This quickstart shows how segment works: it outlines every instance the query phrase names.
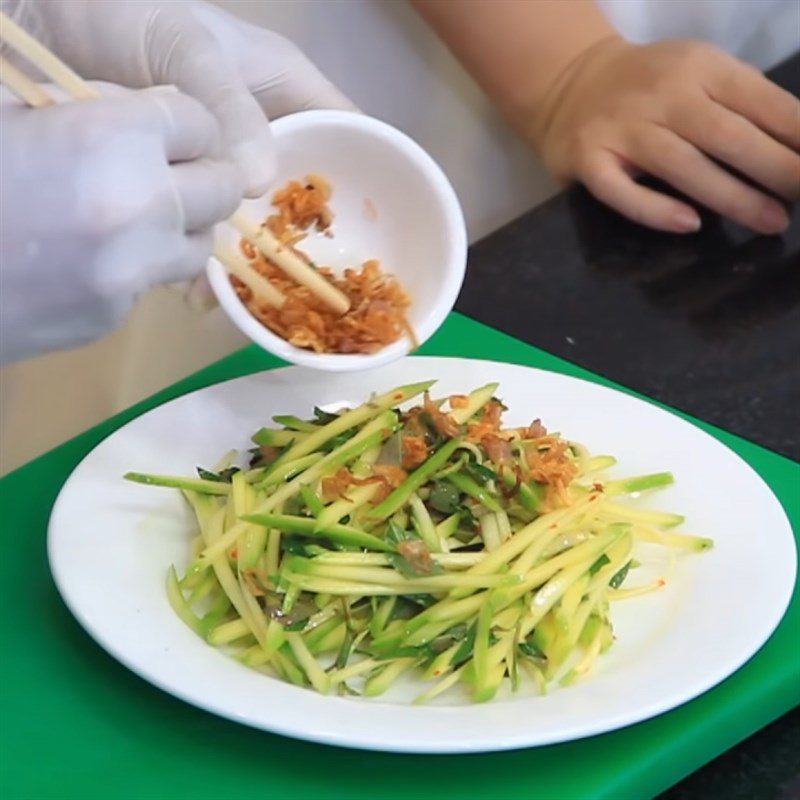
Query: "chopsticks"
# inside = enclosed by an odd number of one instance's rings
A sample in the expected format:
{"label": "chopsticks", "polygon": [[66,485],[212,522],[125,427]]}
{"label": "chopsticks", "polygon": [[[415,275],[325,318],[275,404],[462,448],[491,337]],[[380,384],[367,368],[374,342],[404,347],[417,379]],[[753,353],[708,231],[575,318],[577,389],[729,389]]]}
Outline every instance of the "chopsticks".
{"label": "chopsticks", "polygon": [[[99,96],[95,89],[88,84],[76,73],[40,42],[28,33],[4,13],[0,11],[0,39],[40,70],[48,79],[59,86],[72,98],[78,100],[94,99]],[[13,81],[22,78],[24,82],[39,87],[35,96],[41,99],[42,95],[48,98],[46,105],[52,104],[53,100],[44,89],[26,76],[12,65],[5,62],[3,82],[9,77],[8,87],[26,103],[38,107],[36,102],[32,103],[27,99],[30,94],[30,86],[24,86],[28,97],[18,93]],[[11,68],[10,74],[7,67]]]}
{"label": "chopsticks", "polygon": [[268,228],[255,224],[240,209],[229,218],[229,223],[261,252],[269,260],[298,283],[307,287],[317,298],[338,313],[343,314],[347,312],[350,306],[349,299],[321,275],[296,252],[289,246],[280,242]]}
{"label": "chopsticks", "polygon": [[250,289],[258,305],[267,305],[280,308],[286,300],[285,296],[265,277],[252,267],[251,263],[241,253],[234,250],[225,248],[219,244],[214,244],[213,256],[224,265],[229,275],[235,276]]}
{"label": "chopsticks", "polygon": [[[323,303],[341,315],[351,308],[347,296],[330,283],[303,258],[289,246],[279,242],[268,229],[251,220],[240,208],[229,220],[230,224],[267,258],[297,283],[305,286]],[[90,100],[99,97],[97,91],[40,42],[0,10],[0,41],[5,42],[74,100]],[[221,262],[229,274],[235,276],[249,287],[258,303],[277,307],[282,306],[286,297],[257,271],[243,255],[217,245],[214,249],[214,257]],[[55,100],[42,85],[33,80],[5,58],[0,55],[0,83],[4,84],[24,103],[36,109],[55,104]]]}
{"label": "chopsticks", "polygon": [[4,57],[0,56],[0,83],[6,85],[27,105],[36,108],[44,107],[55,104],[52,98],[38,83],[33,81]]}

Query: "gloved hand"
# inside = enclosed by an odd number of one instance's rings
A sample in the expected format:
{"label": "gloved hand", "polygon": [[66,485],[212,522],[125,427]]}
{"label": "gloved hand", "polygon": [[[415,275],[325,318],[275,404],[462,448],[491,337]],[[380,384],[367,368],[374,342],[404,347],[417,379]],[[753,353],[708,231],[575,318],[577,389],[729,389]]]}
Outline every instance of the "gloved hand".
{"label": "gloved hand", "polygon": [[[355,108],[319,72],[292,43],[278,35],[243,22],[207,3],[139,0],[0,0],[1,9],[54,51],[85,78],[100,79],[135,88],[172,84],[204,105],[215,118],[220,130],[220,153],[239,166],[243,195],[260,196],[272,178],[273,158],[267,119],[306,108]],[[188,261],[188,249],[179,270],[167,268],[170,261],[162,250],[157,260],[147,264],[145,251],[138,255],[144,272],[137,280],[127,275],[130,291],[124,300],[113,299],[93,290],[83,299],[79,292],[92,286],[93,274],[84,275],[82,246],[99,253],[116,251],[117,233],[106,231],[111,240],[102,246],[102,229],[92,229],[92,243],[85,242],[77,230],[73,248],[55,246],[55,230],[69,239],[69,224],[76,214],[69,191],[47,194],[45,207],[17,201],[28,192],[28,174],[10,166],[3,173],[3,192],[15,201],[4,206],[2,223],[4,229],[3,280],[6,300],[16,296],[15,309],[4,316],[5,341],[0,346],[4,358],[16,358],[53,347],[74,345],[106,331],[118,322],[136,290],[200,271],[211,249],[207,237],[191,236],[192,265]],[[38,116],[28,119],[22,109],[3,115],[3,156],[11,166],[15,147],[50,139],[62,118],[67,125],[77,125],[74,138],[56,142],[45,160],[52,175],[67,171],[73,184],[80,178],[60,157],[72,159],[70,147],[82,149],[82,164],[91,162],[88,145],[94,118],[104,113],[83,103],[75,110],[50,109],[48,121]],[[79,271],[84,278],[74,283],[61,301],[51,296],[30,298],[32,315],[38,308],[47,317],[49,303],[61,308],[48,334],[27,324],[24,290],[37,284],[24,270],[44,274],[52,266],[60,276]],[[227,187],[197,180],[185,199],[214,208],[215,194],[221,196],[216,215],[205,215],[206,226],[222,220],[231,210]],[[208,305],[212,293],[203,279],[196,280],[188,297],[194,306]],[[96,311],[71,328],[67,310],[79,312],[86,304]],[[118,170],[127,173],[133,166],[129,150]],[[10,332],[18,329],[30,331],[14,342]],[[37,252],[37,235],[52,236]],[[116,201],[108,185],[95,189]],[[151,217],[143,217],[134,227],[144,228]],[[31,158],[32,177],[39,173],[35,159]],[[48,218],[48,229],[35,222]],[[132,137],[142,130],[135,125]]]}
{"label": "gloved hand", "polygon": [[236,162],[242,170],[246,196],[258,197],[266,190],[274,169],[267,119],[308,108],[353,108],[352,104],[310,63],[295,45],[277,34],[246,23],[203,1],[165,2],[161,0],[2,0],[2,8],[85,78],[108,81],[136,89],[156,85],[172,85],[201,102],[216,117],[222,130],[223,153]]}
{"label": "gloved hand", "polygon": [[0,364],[51,349],[80,344],[114,329],[129,311],[137,295],[157,283],[185,279],[197,273],[210,252],[210,226],[231,214],[243,196],[240,171],[232,162],[219,159],[221,131],[215,117],[196,100],[174,90],[154,89],[136,92],[115,87],[100,87],[101,100],[68,103],[32,110],[12,101],[3,104],[0,143],[0,239],[3,249],[0,271]]}

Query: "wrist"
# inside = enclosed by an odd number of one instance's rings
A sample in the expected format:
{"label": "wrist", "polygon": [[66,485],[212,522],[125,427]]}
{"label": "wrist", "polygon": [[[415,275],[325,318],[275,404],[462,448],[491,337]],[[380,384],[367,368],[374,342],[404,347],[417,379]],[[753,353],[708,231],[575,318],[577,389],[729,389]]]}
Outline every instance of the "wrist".
{"label": "wrist", "polygon": [[544,142],[560,109],[569,104],[574,89],[584,75],[600,70],[603,64],[629,48],[636,47],[611,28],[603,34],[583,43],[582,48],[573,50],[570,55],[562,60],[557,69],[550,70],[546,80],[539,81],[534,91],[520,94],[516,101],[503,110],[513,127],[541,155]]}

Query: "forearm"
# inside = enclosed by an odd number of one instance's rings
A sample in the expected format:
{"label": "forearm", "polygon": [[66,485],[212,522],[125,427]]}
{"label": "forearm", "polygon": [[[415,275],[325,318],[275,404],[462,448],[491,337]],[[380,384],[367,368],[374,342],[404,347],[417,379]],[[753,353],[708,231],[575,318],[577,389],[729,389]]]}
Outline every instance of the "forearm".
{"label": "forearm", "polygon": [[527,134],[552,87],[559,83],[577,58],[601,40],[617,34],[593,0],[411,0],[413,6],[449,47],[501,111],[523,133]]}

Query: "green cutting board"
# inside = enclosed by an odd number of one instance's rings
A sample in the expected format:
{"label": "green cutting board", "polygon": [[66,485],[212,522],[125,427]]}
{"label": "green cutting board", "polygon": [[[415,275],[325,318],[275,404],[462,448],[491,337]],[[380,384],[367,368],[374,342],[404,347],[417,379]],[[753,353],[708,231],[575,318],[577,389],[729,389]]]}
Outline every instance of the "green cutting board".
{"label": "green cutting board", "polygon": [[[3,555],[0,573],[3,594],[0,732],[0,797],[65,800],[253,798],[260,800],[407,800],[414,797],[564,800],[600,799],[627,800],[652,797],[800,702],[800,603],[797,592],[779,628],[756,656],[722,684],[678,709],[623,730],[570,743],[520,751],[477,755],[421,756],[352,751],[287,739],[225,721],[162,693],[115,662],[86,635],[59,599],[46,564],[46,527],[52,503],[71,470],[100,440],[135,416],[178,395],[218,381],[277,366],[276,358],[251,346],[203,370],[57,448],[0,480]],[[609,381],[454,313],[422,350],[426,355],[470,356],[529,365],[613,385]],[[691,419],[744,458],[768,482],[790,516],[796,536],[800,524],[800,465],[710,425]]]}

